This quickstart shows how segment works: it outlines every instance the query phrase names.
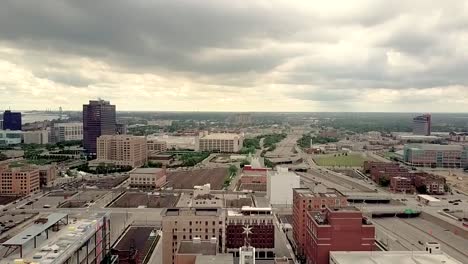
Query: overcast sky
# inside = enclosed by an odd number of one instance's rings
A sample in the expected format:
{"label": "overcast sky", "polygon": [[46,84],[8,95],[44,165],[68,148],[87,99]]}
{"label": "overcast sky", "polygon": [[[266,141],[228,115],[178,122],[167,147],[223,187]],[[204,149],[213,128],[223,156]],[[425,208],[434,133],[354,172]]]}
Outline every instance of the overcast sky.
{"label": "overcast sky", "polygon": [[62,105],[64,110],[77,110],[90,99],[101,97],[117,105],[117,110],[192,111],[374,111],[411,112],[468,112],[468,1],[446,0],[442,1],[414,0],[325,1],[227,0],[180,1],[174,0],[78,0],[3,0],[0,6],[0,108],[23,109],[55,109]]}

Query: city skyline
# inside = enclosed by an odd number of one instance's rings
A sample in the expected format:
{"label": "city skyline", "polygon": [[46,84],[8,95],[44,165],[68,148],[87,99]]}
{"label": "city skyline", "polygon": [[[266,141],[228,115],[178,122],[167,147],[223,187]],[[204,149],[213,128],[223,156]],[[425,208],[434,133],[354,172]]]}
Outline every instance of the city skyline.
{"label": "city skyline", "polygon": [[[141,1],[137,4],[123,1],[77,2],[71,1],[34,3],[18,1],[6,1],[0,13],[0,73],[4,76],[0,82],[0,106],[24,110],[62,107],[69,110],[79,110],[83,102],[100,97],[110,100],[122,110],[148,111],[311,112],[468,112],[468,80],[464,71],[468,65],[468,54],[464,46],[467,36],[468,3],[461,1],[430,2],[426,1],[393,1],[391,8],[386,1],[330,1],[324,2],[302,1],[278,1],[251,1],[242,4],[230,1],[177,2],[153,1]],[[111,10],[104,16],[97,10]]]}

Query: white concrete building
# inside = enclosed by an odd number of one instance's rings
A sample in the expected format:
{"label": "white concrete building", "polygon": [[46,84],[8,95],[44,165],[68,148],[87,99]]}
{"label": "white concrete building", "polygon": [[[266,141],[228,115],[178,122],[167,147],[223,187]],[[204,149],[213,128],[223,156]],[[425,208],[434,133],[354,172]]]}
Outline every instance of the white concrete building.
{"label": "white concrete building", "polygon": [[79,122],[74,122],[72,123],[55,123],[51,133],[52,133],[52,137],[54,142],[72,141],[75,140],[83,140],[83,123]]}
{"label": "white concrete building", "polygon": [[217,133],[209,134],[206,132],[200,134],[199,138],[197,140],[196,146],[196,150],[201,151],[215,151],[227,153],[235,153],[240,151],[243,146],[243,139],[244,139],[243,135],[230,133]]}
{"label": "white concrete building", "polygon": [[0,130],[0,145],[10,145],[21,144],[22,140],[22,131],[1,130]]}
{"label": "white concrete building", "polygon": [[40,144],[40,145],[49,143],[49,137],[50,131],[45,129],[46,130],[27,131],[23,132],[23,140],[25,144]]}
{"label": "white concrete building", "polygon": [[267,197],[272,205],[276,204],[281,205],[292,205],[293,199],[293,188],[300,188],[300,177],[293,172],[289,172],[288,168],[280,167],[276,167],[276,170],[272,171],[268,171],[267,178]]}
{"label": "white concrete building", "polygon": [[[196,148],[196,137],[192,136],[181,136],[159,135],[150,135],[147,137],[147,141],[154,142],[156,142],[156,144],[160,144],[165,143],[165,149],[169,150],[173,149],[178,150],[195,150]],[[156,147],[158,146],[153,146]]]}
{"label": "white concrete building", "polygon": [[166,170],[159,168],[136,168],[130,172],[129,183],[130,187],[136,188],[147,189],[154,189],[159,188],[165,185],[166,181]]}

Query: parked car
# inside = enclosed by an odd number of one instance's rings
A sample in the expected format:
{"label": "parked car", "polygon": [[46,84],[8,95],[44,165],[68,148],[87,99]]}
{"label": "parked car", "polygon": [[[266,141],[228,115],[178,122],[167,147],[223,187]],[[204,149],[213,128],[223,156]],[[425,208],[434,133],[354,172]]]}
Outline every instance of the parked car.
{"label": "parked car", "polygon": [[449,212],[451,210],[447,208],[444,208],[443,211],[445,212]]}

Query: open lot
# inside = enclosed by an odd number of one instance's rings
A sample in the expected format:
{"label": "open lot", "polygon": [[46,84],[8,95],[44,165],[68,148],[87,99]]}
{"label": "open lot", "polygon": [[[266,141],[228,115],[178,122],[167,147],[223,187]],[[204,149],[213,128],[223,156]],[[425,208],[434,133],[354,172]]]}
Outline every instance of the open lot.
{"label": "open lot", "polygon": [[176,171],[168,173],[167,178],[168,183],[167,187],[171,187],[175,189],[192,189],[196,185],[203,185],[207,183],[211,183],[211,190],[218,190],[222,189],[223,185],[225,179],[228,174],[227,168],[214,168],[212,169],[203,169],[183,171]]}
{"label": "open lot", "polygon": [[363,164],[366,159],[361,155],[359,154],[348,154],[347,156],[343,154],[328,154],[326,155],[314,155],[313,158],[314,161],[317,165],[322,166],[330,167],[334,166],[339,167],[362,167]]}
{"label": "open lot", "polygon": [[162,194],[158,195],[150,194],[142,192],[138,193],[133,193],[127,192],[120,197],[108,207],[127,208],[136,208],[140,206],[144,206],[148,208],[158,208],[173,207],[177,202],[179,198],[179,194]]}

